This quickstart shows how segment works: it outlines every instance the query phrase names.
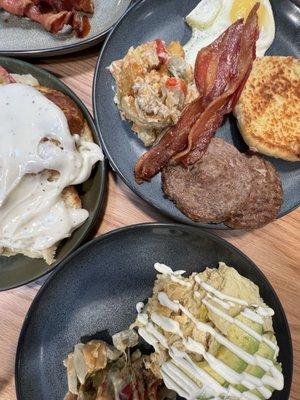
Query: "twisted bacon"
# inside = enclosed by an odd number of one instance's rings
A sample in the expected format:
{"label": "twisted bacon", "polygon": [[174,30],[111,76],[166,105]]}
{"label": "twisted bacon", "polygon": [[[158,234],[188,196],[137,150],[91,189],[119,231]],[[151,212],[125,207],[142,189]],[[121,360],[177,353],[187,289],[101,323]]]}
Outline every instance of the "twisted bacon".
{"label": "twisted bacon", "polygon": [[90,30],[90,25],[87,16],[81,16],[75,11],[78,10],[89,12],[93,12],[93,2],[89,0],[10,0],[0,0],[0,8],[14,15],[26,17],[40,24],[48,31],[55,34],[62,30],[65,25],[70,25],[75,31],[78,37],[83,37],[87,35]]}
{"label": "twisted bacon", "polygon": [[30,0],[0,0],[0,8],[2,8],[6,11],[15,15],[19,16],[23,16],[25,11],[28,7],[32,6],[32,1]]}
{"label": "twisted bacon", "polygon": [[245,23],[241,20],[236,21],[218,38],[211,44],[198,53],[194,72],[196,85],[200,96],[185,108],[177,124],[166,133],[161,140],[139,159],[135,167],[135,176],[138,183],[151,178],[170,162],[175,163],[181,162],[185,167],[192,164],[200,159],[206,150],[211,138],[222,122],[225,114],[231,112],[238,99],[252,68],[252,63],[255,58],[256,46],[256,41],[258,37],[258,30],[257,11],[259,4],[258,2],[251,11]]}
{"label": "twisted bacon", "polygon": [[80,11],[87,13],[93,13],[94,11],[94,5],[92,0],[32,0],[33,3],[41,8],[43,10],[60,12],[58,11],[71,11],[75,10]]}
{"label": "twisted bacon", "polygon": [[41,13],[39,7],[34,5],[27,8],[24,14],[27,18],[39,23],[44,29],[50,32],[55,34],[62,30],[65,25],[71,24],[71,20],[73,16],[72,12],[64,11],[57,13]]}

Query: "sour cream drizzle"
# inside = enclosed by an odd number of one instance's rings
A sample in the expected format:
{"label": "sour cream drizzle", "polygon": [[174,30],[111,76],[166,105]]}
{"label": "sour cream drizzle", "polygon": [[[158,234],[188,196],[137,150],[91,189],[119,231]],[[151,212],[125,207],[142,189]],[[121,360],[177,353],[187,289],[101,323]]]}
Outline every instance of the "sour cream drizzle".
{"label": "sour cream drizzle", "polygon": [[[262,368],[266,373],[261,379],[245,372],[238,373],[208,352],[202,344],[190,338],[184,338],[179,322],[156,313],[150,314],[151,322],[148,322],[148,317],[147,310],[138,315],[138,321],[145,322],[144,327],[139,328],[139,334],[159,352],[160,345],[167,349],[171,360],[164,363],[161,367],[162,376],[167,387],[176,391],[179,395],[188,399],[194,399],[202,395],[211,396],[215,399],[233,397],[238,399],[253,400],[259,400],[259,397],[250,392],[255,389],[267,400],[271,397],[272,393],[267,386],[279,390],[283,389],[284,381],[282,373],[276,368],[272,360],[257,355],[248,353],[214,329],[211,325],[197,320],[192,313],[177,300],[172,300],[163,292],[159,292],[157,297],[160,304],[175,312],[181,312],[188,317],[199,331],[208,333],[222,345],[248,364]],[[275,313],[269,307],[260,307],[256,305],[250,305],[246,301],[226,295],[216,289],[196,276],[193,280],[207,292],[201,300],[209,310],[232,324],[236,325],[258,341],[263,341],[274,350],[274,359],[279,351],[277,345],[242,322],[232,317],[212,303],[216,303],[226,310],[236,304],[246,306],[241,314],[253,322],[263,324],[263,317],[269,317]],[[191,359],[187,352],[202,355],[211,368],[229,383],[228,388],[224,387]],[[179,284],[192,283],[180,278],[184,271],[173,271],[163,264],[156,263],[155,268],[159,273],[175,276]],[[176,334],[182,338],[182,343],[186,351],[182,351],[168,343],[161,331]],[[248,390],[242,393],[232,386],[239,384],[245,386]],[[195,297],[200,299],[201,295],[198,291],[194,291]],[[254,307],[255,311],[249,308]],[[146,314],[147,319],[143,318]]]}
{"label": "sour cream drizzle", "polygon": [[[65,115],[59,108],[36,89],[28,85],[16,83],[0,85],[0,135],[1,139],[0,154],[0,247],[8,247],[16,252],[25,251],[33,256],[41,256],[41,253],[63,238],[70,236],[71,232],[86,220],[88,212],[81,208],[67,207],[61,196],[63,189],[70,185],[75,185],[83,182],[89,177],[93,164],[103,157],[100,147],[95,144],[82,140],[79,135],[71,135]],[[57,171],[57,179],[49,181],[45,170]]]}

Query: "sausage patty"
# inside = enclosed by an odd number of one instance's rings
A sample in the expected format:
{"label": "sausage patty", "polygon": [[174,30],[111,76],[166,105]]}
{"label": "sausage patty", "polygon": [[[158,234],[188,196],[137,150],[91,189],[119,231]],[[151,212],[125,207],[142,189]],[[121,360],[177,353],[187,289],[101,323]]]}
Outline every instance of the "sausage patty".
{"label": "sausage patty", "polygon": [[235,147],[219,138],[213,138],[206,153],[202,159],[187,169],[179,165],[165,167],[162,173],[162,186],[164,192],[184,214],[195,221],[216,223],[223,222],[229,227],[239,229],[252,229],[260,227],[275,219],[283,200],[283,193],[279,175],[271,163],[256,155],[243,155]]}
{"label": "sausage patty", "polygon": [[278,173],[271,163],[256,155],[245,156],[246,159],[251,172],[252,178],[251,190],[246,203],[242,207],[237,210],[235,214],[226,221],[225,224],[232,228],[241,229],[254,229],[264,225],[275,219],[283,201],[283,193],[280,178]]}
{"label": "sausage patty", "polygon": [[162,184],[163,190],[167,197],[173,201],[180,210],[190,218],[196,221],[217,223],[226,220],[237,210],[242,208],[246,201],[250,193],[251,185],[251,174],[248,165],[245,161],[245,156],[238,151],[235,147],[221,139],[217,138],[213,138],[204,156],[196,163],[192,166],[186,169],[180,165],[165,167],[162,173]]}

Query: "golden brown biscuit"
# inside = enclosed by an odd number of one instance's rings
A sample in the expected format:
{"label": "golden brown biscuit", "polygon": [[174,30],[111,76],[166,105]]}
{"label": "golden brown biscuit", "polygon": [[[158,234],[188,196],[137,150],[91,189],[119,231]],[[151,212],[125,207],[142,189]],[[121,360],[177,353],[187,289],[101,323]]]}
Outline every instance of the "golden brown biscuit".
{"label": "golden brown biscuit", "polygon": [[291,161],[300,161],[300,60],[291,57],[271,56],[267,56],[255,60],[252,71],[243,91],[238,103],[234,111],[242,135],[245,141],[253,151]]}

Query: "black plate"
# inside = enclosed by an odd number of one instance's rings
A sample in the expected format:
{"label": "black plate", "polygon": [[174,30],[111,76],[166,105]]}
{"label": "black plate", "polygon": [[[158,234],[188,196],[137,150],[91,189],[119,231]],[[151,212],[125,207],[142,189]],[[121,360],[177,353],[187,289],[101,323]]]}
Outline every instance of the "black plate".
{"label": "black plate", "polygon": [[269,306],[275,310],[274,327],[280,349],[279,358],[283,365],[285,384],[284,390],[273,395],[272,400],[288,400],[292,376],[292,346],[288,324],[280,302],[271,285],[253,262],[233,246],[218,237],[194,227],[174,224],[145,224],[123,228],[99,237],[83,246],[65,260],[61,265],[48,279],[34,300],[26,317],[19,340],[16,359],[16,387],[18,400],[62,400],[67,388],[66,374],[62,361],[78,342],[98,338],[106,339],[110,335],[127,328],[134,320],[136,315],[135,306],[137,302],[145,299],[151,295],[155,277],[154,262],[159,261],[167,264],[176,269],[185,269],[189,273],[202,270],[207,266],[217,267],[219,260],[226,262],[259,286],[261,295]]}
{"label": "black plate", "polygon": [[[102,145],[112,167],[132,190],[146,201],[167,215],[180,222],[195,224],[205,227],[223,229],[224,225],[194,223],[177,209],[173,203],[165,198],[161,189],[161,180],[160,175],[155,176],[150,183],[139,185],[135,182],[133,171],[135,163],[145,150],[143,144],[131,130],[130,124],[121,120],[118,110],[113,101],[114,93],[113,89],[114,81],[106,67],[114,60],[121,58],[126,54],[130,46],[136,46],[141,43],[157,38],[161,38],[167,42],[178,39],[182,44],[188,42],[192,30],[184,23],[184,17],[198,4],[200,0],[171,0],[167,1],[155,0],[143,0],[126,13],[122,19],[115,27],[104,46],[96,67],[93,92],[94,113],[96,124],[99,129]],[[300,16],[300,9],[289,0],[273,0],[272,4],[276,26],[276,38],[268,54],[300,56],[299,24]],[[300,203],[300,163],[291,162],[269,158],[280,173],[284,191],[284,202],[278,216],[282,216],[297,207]],[[238,131],[234,117],[230,116],[216,134],[235,144],[240,151],[245,151],[247,147]]]}
{"label": "black plate", "polygon": [[95,7],[95,11],[90,21],[91,25],[91,30],[87,37],[83,39],[77,38],[73,32],[61,33],[57,35],[53,35],[44,30],[40,25],[27,19],[14,16],[0,10],[0,55],[20,57],[28,57],[55,56],[74,52],[85,49],[100,42],[104,38],[111,28],[124,13],[132,1],[130,0],[94,0]]}
{"label": "black plate", "polygon": [[[43,259],[33,259],[20,255],[7,258],[0,255],[0,291],[23,285],[40,277],[46,273],[51,271],[68,255],[84,241],[90,233],[99,216],[105,196],[107,167],[105,161],[96,164],[89,179],[78,187],[79,193],[82,201],[83,207],[88,210],[90,214],[86,222],[73,233],[71,237],[62,241],[57,252],[56,262],[49,266]],[[22,61],[10,58],[0,57],[0,65],[7,69],[9,72],[23,74],[30,73],[44,86],[58,90],[65,93],[78,105],[90,127],[93,134],[94,141],[100,145],[97,131],[90,113],[78,97],[60,80],[45,70]]]}

